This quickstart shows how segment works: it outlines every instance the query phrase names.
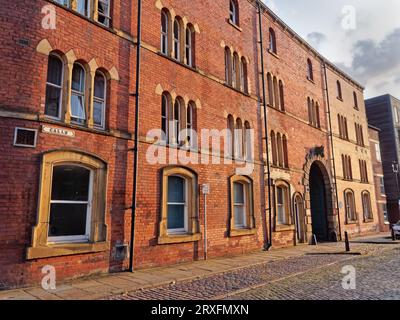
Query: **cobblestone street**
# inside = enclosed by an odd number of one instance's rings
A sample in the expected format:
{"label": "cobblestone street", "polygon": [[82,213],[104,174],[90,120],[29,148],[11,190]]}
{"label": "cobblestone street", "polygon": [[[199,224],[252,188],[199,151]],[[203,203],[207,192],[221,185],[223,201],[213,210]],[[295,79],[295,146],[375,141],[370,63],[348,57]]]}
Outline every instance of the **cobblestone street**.
{"label": "cobblestone street", "polygon": [[[195,300],[200,299],[232,299],[236,300],[275,299],[400,299],[400,275],[398,271],[400,264],[400,248],[396,245],[388,249],[388,245],[376,244],[370,244],[364,249],[368,251],[368,255],[334,254],[312,253],[297,257],[267,263],[238,270],[191,281],[182,282],[161,287],[136,291],[129,293],[108,298],[114,300],[144,300],[153,299],[168,300],[172,299],[176,300],[187,299]],[[344,275],[341,271],[344,265],[353,265],[356,269],[356,290],[344,290],[341,285]]]}

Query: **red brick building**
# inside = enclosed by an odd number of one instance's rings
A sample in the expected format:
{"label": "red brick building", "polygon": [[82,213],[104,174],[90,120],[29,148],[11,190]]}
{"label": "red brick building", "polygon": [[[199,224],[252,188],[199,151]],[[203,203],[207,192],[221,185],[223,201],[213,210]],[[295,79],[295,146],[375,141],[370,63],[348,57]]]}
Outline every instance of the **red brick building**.
{"label": "red brick building", "polygon": [[[203,259],[206,241],[208,257],[238,254],[272,246],[283,246],[309,242],[314,233],[318,241],[336,240],[344,230],[353,228],[344,220],[348,212],[341,208],[336,185],[335,164],[332,151],[332,119],[336,119],[336,105],[327,98],[334,78],[346,82],[345,94],[356,91],[362,101],[362,87],[323,58],[264,6],[260,18],[258,2],[243,0],[194,3],[178,0],[142,1],[140,61],[138,65],[138,1],[86,0],[49,1],[4,3],[0,18],[4,27],[1,32],[1,80],[4,85],[0,87],[1,164],[0,287],[11,287],[41,282],[43,266],[50,265],[56,268],[58,280],[91,274],[126,270],[129,266],[133,193],[137,195],[134,231],[133,268],[143,268]],[[369,221],[354,220],[361,227],[353,232],[359,234],[369,232],[374,228],[361,228],[364,223],[377,224],[376,212],[371,209]],[[137,105],[139,109],[137,162],[135,162],[135,124]],[[217,137],[203,136],[201,129],[216,130]],[[360,202],[354,199],[346,207],[350,214]],[[137,189],[133,189],[134,165],[137,164]],[[180,134],[184,129],[196,129],[199,143],[190,131]],[[148,135],[155,129],[162,130],[165,135]],[[365,121],[365,109],[356,116]],[[368,150],[365,150],[367,165],[371,168]],[[239,170],[246,167],[254,169],[244,173]],[[259,47],[260,31],[264,36]],[[137,65],[141,67],[137,82]],[[207,231],[205,240],[205,214]]]}

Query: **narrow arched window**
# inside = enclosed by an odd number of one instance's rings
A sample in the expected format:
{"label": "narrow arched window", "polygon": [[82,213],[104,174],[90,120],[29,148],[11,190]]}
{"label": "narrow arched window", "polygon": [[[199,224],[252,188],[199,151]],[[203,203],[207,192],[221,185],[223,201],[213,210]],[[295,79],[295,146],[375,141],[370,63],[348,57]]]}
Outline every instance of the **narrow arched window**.
{"label": "narrow arched window", "polygon": [[284,92],[283,83],[280,79],[279,81],[279,89],[280,105],[279,107],[281,111],[285,111],[284,98]]}
{"label": "narrow arched window", "polygon": [[247,77],[248,79],[247,72],[247,63],[245,58],[243,57],[241,60],[240,79],[240,90],[246,93],[248,93],[248,84]]}
{"label": "narrow arched window", "polygon": [[232,85],[232,72],[231,74],[232,59],[230,50],[227,46],[225,49],[225,80],[228,85]]}
{"label": "narrow arched window", "polygon": [[283,149],[282,138],[280,133],[277,133],[277,149],[278,161],[278,165],[279,167],[283,167]]}
{"label": "narrow arched window", "polygon": [[252,160],[254,157],[253,152],[253,137],[251,131],[250,123],[247,121],[245,121],[244,127],[245,131],[244,134],[244,138],[245,156],[246,160]]}
{"label": "narrow arched window", "polygon": [[94,126],[103,129],[105,128],[106,110],[106,94],[107,90],[106,85],[106,79],[105,75],[101,72],[97,71],[95,76],[94,83],[93,111],[93,116]]}
{"label": "narrow arched window", "polygon": [[63,64],[61,60],[57,55],[51,54],[48,61],[48,66],[46,86],[46,94],[45,111],[45,115],[56,119],[60,119],[61,117],[62,95],[63,91]]}
{"label": "narrow arched window", "polygon": [[239,11],[238,4],[237,0],[230,0],[230,21],[234,24],[238,26],[239,24]]}
{"label": "narrow arched window", "polygon": [[194,133],[197,128],[196,127],[196,108],[195,103],[191,101],[188,105],[186,112],[186,123],[187,133],[188,131],[187,137],[188,143],[190,147],[195,147],[196,145],[196,141],[194,141]]}
{"label": "narrow arched window", "polygon": [[277,50],[276,37],[275,31],[271,28],[269,30],[269,50],[275,54],[277,54]]}
{"label": "narrow arched window", "polygon": [[180,127],[181,123],[181,103],[179,99],[176,99],[175,104],[174,102],[173,117],[174,121],[173,122],[173,129],[174,127],[173,134],[174,134],[173,141],[174,144],[178,144],[179,140]]}
{"label": "narrow arched window", "polygon": [[358,100],[356,92],[353,92],[354,105],[354,109],[358,110],[359,109],[358,104]]}
{"label": "narrow arched window", "polygon": [[73,67],[72,75],[71,94],[71,120],[83,124],[86,122],[86,115],[85,104],[86,100],[85,91],[85,85],[86,77],[84,68],[79,63],[75,63]]}
{"label": "narrow arched window", "polygon": [[313,125],[313,109],[312,100],[309,98],[307,98],[308,112],[309,120],[309,124]]}
{"label": "narrow arched window", "polygon": [[272,160],[272,163],[275,167],[278,163],[277,162],[277,148],[276,137],[274,131],[271,131],[270,139],[271,141]]}
{"label": "narrow arched window", "polygon": [[321,127],[320,118],[319,109],[319,105],[317,101],[315,104],[316,121],[316,127],[319,128]]}
{"label": "narrow arched window", "polygon": [[283,134],[282,141],[283,154],[284,168],[289,168],[288,157],[287,140],[286,136],[284,135]]}
{"label": "narrow arched window", "polygon": [[240,88],[239,72],[240,70],[239,61],[239,57],[237,53],[235,52],[233,56],[233,60],[232,75],[232,86],[237,89],[239,90]]}
{"label": "narrow arched window", "polygon": [[343,100],[342,91],[341,84],[339,80],[337,82],[337,98],[341,100]]}
{"label": "narrow arched window", "polygon": [[169,35],[168,37],[169,29],[169,19],[167,11],[164,8],[161,13],[161,51],[163,54],[168,55],[169,45],[169,40],[168,42]]}
{"label": "narrow arched window", "polygon": [[371,220],[373,219],[373,215],[372,211],[370,195],[368,191],[364,191],[362,194],[363,212],[364,220],[367,221]]}
{"label": "narrow arched window", "polygon": [[170,141],[169,136],[169,120],[170,100],[169,96],[165,93],[163,93],[162,97],[161,116],[161,128],[167,142]]}
{"label": "narrow arched window", "polygon": [[180,25],[178,19],[175,19],[174,22],[174,42],[174,58],[179,61],[181,60],[180,49],[181,34]]}
{"label": "narrow arched window", "polygon": [[280,102],[280,98],[279,91],[278,81],[276,77],[275,76],[273,80],[274,92],[274,107],[278,109],[279,109]]}
{"label": "narrow arched window", "polygon": [[244,158],[243,157],[243,149],[244,151],[243,144],[243,124],[241,119],[239,117],[236,121],[235,136],[235,140],[236,146],[235,151],[236,149],[236,157],[240,159]]}
{"label": "narrow arched window", "polygon": [[354,195],[353,191],[349,190],[346,190],[345,193],[345,203],[347,222],[349,223],[357,221],[357,217],[356,212]]}
{"label": "narrow arched window", "polygon": [[193,67],[194,65],[194,39],[195,35],[193,27],[190,25],[188,25],[186,29],[185,46],[185,48],[186,62],[188,66]]}
{"label": "narrow arched window", "polygon": [[313,67],[312,63],[310,59],[307,59],[308,75],[307,73],[308,79],[313,81],[314,80],[313,73]]}
{"label": "narrow arched window", "polygon": [[235,153],[234,152],[234,139],[235,129],[234,120],[232,115],[229,115],[227,121],[228,135],[227,140],[228,142],[226,147],[228,149],[226,153],[228,157],[232,157],[233,158]]}
{"label": "narrow arched window", "polygon": [[273,106],[274,104],[274,95],[273,82],[272,77],[270,73],[267,74],[268,92],[268,102],[270,106]]}

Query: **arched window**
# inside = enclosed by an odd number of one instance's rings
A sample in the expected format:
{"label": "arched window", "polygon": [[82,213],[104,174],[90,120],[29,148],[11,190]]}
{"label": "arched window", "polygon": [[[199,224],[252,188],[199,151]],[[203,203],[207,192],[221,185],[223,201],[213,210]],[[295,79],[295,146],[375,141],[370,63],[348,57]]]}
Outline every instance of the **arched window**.
{"label": "arched window", "polygon": [[275,132],[273,131],[271,131],[270,139],[271,141],[272,159],[272,164],[276,166],[277,166],[278,162],[277,161],[277,148]]}
{"label": "arched window", "polygon": [[181,109],[182,107],[181,102],[179,98],[177,98],[174,103],[173,116],[174,121],[173,122],[173,129],[174,127],[173,134],[174,136],[172,141],[173,141],[174,144],[178,144],[179,142],[179,136],[181,125]]}
{"label": "arched window", "polygon": [[239,74],[240,70],[239,61],[239,57],[237,53],[235,52],[233,56],[233,60],[232,75],[232,86],[237,89],[240,90],[240,85]]}
{"label": "arched window", "polygon": [[106,83],[106,77],[101,71],[97,71],[95,76],[94,83],[93,111],[93,116],[94,126],[103,129],[105,128],[106,110],[106,94],[107,90]]}
{"label": "arched window", "polygon": [[85,91],[85,82],[86,80],[85,71],[81,64],[75,63],[73,67],[72,75],[71,96],[71,120],[78,123],[83,124],[86,122],[86,115],[85,104],[86,100]]}
{"label": "arched window", "polygon": [[188,66],[193,67],[194,67],[194,43],[195,35],[193,26],[189,24],[186,28],[185,47],[186,62]]}
{"label": "arched window", "polygon": [[243,143],[243,124],[241,119],[239,117],[236,121],[235,136],[235,140],[236,148],[235,146],[236,153],[236,157],[240,159],[244,158],[243,157],[243,150],[244,152]]}
{"label": "arched window", "polygon": [[276,224],[279,225],[289,225],[291,224],[290,217],[290,201],[289,188],[287,184],[286,183],[278,182],[276,186]]}
{"label": "arched window", "polygon": [[181,61],[180,43],[181,41],[181,30],[180,23],[178,19],[179,18],[175,18],[174,23],[173,33],[174,35],[173,39],[174,47],[174,56],[175,60],[180,61]]}
{"label": "arched window", "polygon": [[161,52],[166,55],[169,55],[169,51],[168,53],[169,47],[169,15],[166,9],[163,9],[161,13]]}
{"label": "arched window", "polygon": [[354,109],[358,110],[359,109],[358,104],[358,100],[356,92],[353,92],[354,105]]}
{"label": "arched window", "polygon": [[238,26],[239,24],[239,9],[237,0],[230,0],[230,21],[234,24]]}
{"label": "arched window", "polygon": [[277,54],[277,50],[276,37],[275,32],[271,27],[269,30],[269,50],[275,54]]}
{"label": "arched window", "polygon": [[279,102],[280,104],[279,100],[280,100],[278,81],[276,77],[275,76],[273,80],[274,90],[274,107],[278,109],[279,109]]}
{"label": "arched window", "polygon": [[248,79],[247,72],[247,63],[245,58],[243,56],[241,60],[240,79],[240,90],[246,93],[248,93],[248,86],[247,77]]}
{"label": "arched window", "polygon": [[226,153],[227,156],[233,158],[235,154],[234,149],[235,148],[234,145],[235,145],[234,141],[235,129],[234,120],[232,115],[229,115],[227,119],[227,123],[228,133],[227,142],[228,140],[227,147],[228,149]]}
{"label": "arched window", "polygon": [[280,133],[277,133],[277,149],[278,161],[278,165],[279,167],[283,167],[283,149],[282,138]]}
{"label": "arched window", "polygon": [[232,71],[231,73],[232,67],[232,58],[230,50],[227,46],[225,49],[225,78],[226,82],[228,85],[232,85]]}
{"label": "arched window", "polygon": [[250,123],[247,121],[245,121],[244,127],[245,131],[244,134],[244,138],[245,156],[246,160],[251,160],[254,158],[253,151],[253,141],[251,131]]}
{"label": "arched window", "polygon": [[357,221],[357,218],[355,204],[354,194],[352,190],[346,190],[344,195],[345,197],[345,203],[347,222],[349,223]]}
{"label": "arched window", "polygon": [[281,111],[285,111],[284,98],[284,92],[283,83],[280,79],[279,81],[279,91],[280,103],[279,107]]}
{"label": "arched window", "polygon": [[162,94],[162,98],[161,117],[161,128],[165,136],[166,142],[172,141],[171,140],[169,134],[169,118],[171,107],[170,108],[171,102],[170,96],[166,93],[165,92]]}
{"label": "arched window", "polygon": [[309,122],[312,126],[313,122],[313,111],[312,100],[309,98],[307,98],[308,112],[309,120]]}
{"label": "arched window", "polygon": [[362,195],[363,211],[364,221],[369,221],[373,219],[373,216],[371,204],[370,193],[367,191],[365,191],[361,193],[363,194]]}
{"label": "arched window", "polygon": [[161,197],[161,217],[159,225],[159,231],[158,244],[180,243],[183,235],[190,241],[196,241],[200,240],[199,227],[199,221],[197,211],[198,196],[197,185],[197,175],[190,170],[182,167],[172,167],[168,166],[162,170],[162,184],[161,188],[163,191]]}
{"label": "arched window", "polygon": [[307,59],[307,63],[308,71],[307,75],[308,79],[313,81],[314,80],[313,73],[313,67],[312,63],[310,59]]}
{"label": "arched window", "polygon": [[341,84],[339,80],[337,82],[337,98],[341,100],[343,100],[342,91]]}
{"label": "arched window", "polygon": [[230,236],[243,235],[243,229],[254,230],[255,226],[255,222],[253,206],[253,183],[251,179],[247,177],[243,176],[234,176],[230,178],[231,206],[230,229]]}
{"label": "arched window", "polygon": [[197,143],[194,140],[194,132],[197,128],[196,127],[196,107],[194,102],[190,101],[187,108],[186,117],[186,125],[188,132],[187,138],[189,146],[191,147],[195,147]]}
{"label": "arched window", "polygon": [[283,157],[284,165],[285,168],[289,168],[288,158],[287,141],[286,135],[283,135],[282,138]]}
{"label": "arched window", "polygon": [[274,95],[273,82],[272,77],[270,73],[267,74],[268,92],[268,102],[270,106],[273,106],[274,104]]}
{"label": "arched window", "polygon": [[63,63],[59,57],[54,54],[49,55],[47,76],[46,89],[45,115],[56,119],[60,119],[61,117],[62,95],[63,93]]}
{"label": "arched window", "polygon": [[321,127],[320,118],[319,109],[319,105],[317,101],[315,104],[316,123],[316,127],[319,128]]}

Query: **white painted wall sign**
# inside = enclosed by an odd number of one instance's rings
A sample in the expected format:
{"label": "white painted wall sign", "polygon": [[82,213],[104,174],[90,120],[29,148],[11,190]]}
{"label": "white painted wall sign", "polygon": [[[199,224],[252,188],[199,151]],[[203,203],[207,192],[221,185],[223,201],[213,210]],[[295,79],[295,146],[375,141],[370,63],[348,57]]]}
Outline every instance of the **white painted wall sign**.
{"label": "white painted wall sign", "polygon": [[43,125],[42,128],[42,132],[44,133],[63,136],[74,138],[72,137],[75,137],[75,133],[74,131],[58,128],[51,127]]}

